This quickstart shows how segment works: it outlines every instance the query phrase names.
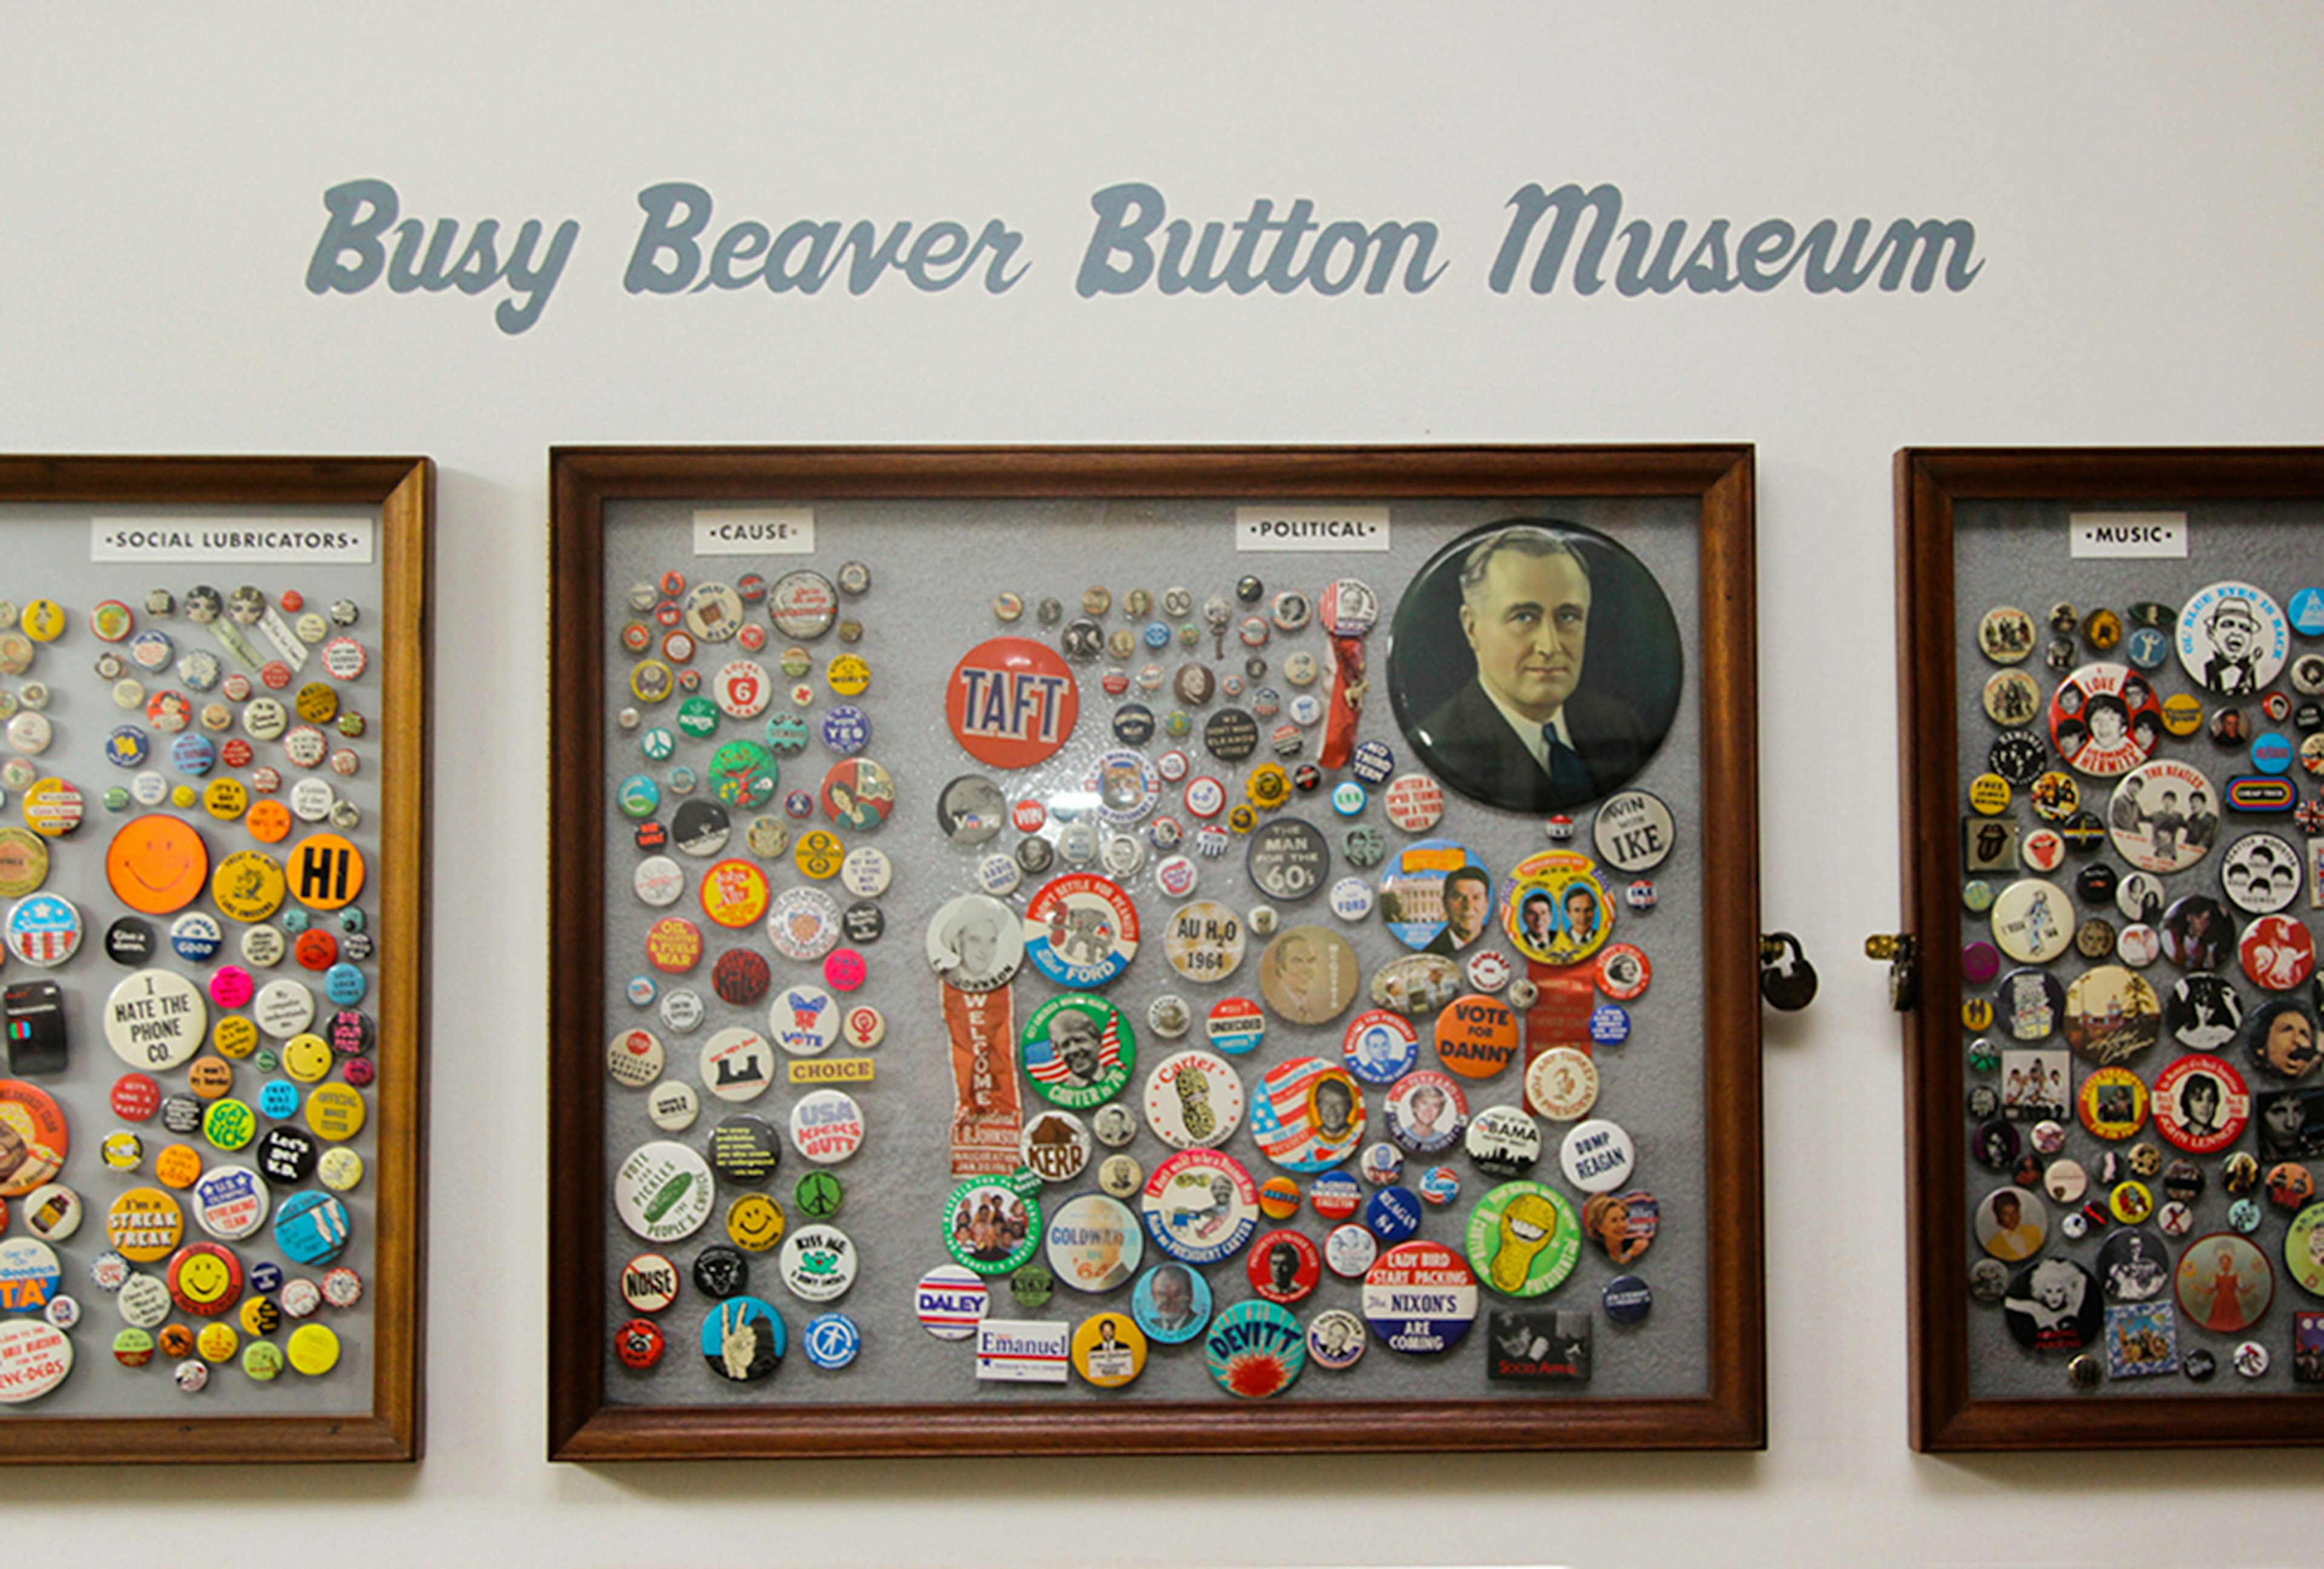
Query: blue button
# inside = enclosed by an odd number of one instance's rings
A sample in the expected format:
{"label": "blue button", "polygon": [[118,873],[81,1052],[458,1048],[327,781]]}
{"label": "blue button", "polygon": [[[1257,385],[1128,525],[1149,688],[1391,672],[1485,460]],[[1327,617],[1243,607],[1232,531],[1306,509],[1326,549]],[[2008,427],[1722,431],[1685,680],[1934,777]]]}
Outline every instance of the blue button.
{"label": "blue button", "polygon": [[811,736],[806,717],[798,713],[785,711],[770,716],[765,729],[767,745],[777,753],[787,755],[803,751]]}
{"label": "blue button", "polygon": [[2290,601],[2286,614],[2294,630],[2303,635],[2315,636],[2324,633],[2324,590],[2311,587],[2299,590]]}
{"label": "blue button", "polygon": [[352,964],[339,963],[332,965],[326,973],[324,978],[324,992],[329,1001],[341,1007],[350,1007],[362,1001],[367,992],[367,981],[363,972]]}
{"label": "blue button", "polygon": [[2261,774],[2282,775],[2288,772],[2293,760],[2295,749],[2290,740],[2279,733],[2264,733],[2254,740],[2251,749],[2252,764]]}
{"label": "blue button", "polygon": [[1617,1324],[1632,1324],[1643,1322],[1650,1314],[1653,1303],[1651,1288],[1641,1278],[1626,1275],[1609,1281],[1602,1293],[1602,1302],[1609,1319]]}
{"label": "blue button", "polygon": [[251,1290],[262,1295],[271,1294],[280,1289],[285,1278],[282,1268],[270,1260],[254,1263],[250,1266],[247,1278]]}
{"label": "blue button", "polygon": [[632,818],[641,818],[650,815],[658,807],[659,800],[659,788],[653,780],[642,774],[630,776],[622,780],[616,791],[617,803],[624,815]]}
{"label": "blue button", "polygon": [[138,767],[145,761],[149,754],[149,742],[145,731],[137,726],[125,725],[114,728],[108,734],[105,749],[107,759],[117,766],[127,768]]}
{"label": "blue button", "polygon": [[1591,1040],[1597,1044],[1609,1046],[1619,1045],[1626,1041],[1630,1032],[1630,1020],[1626,1010],[1615,1004],[1600,1004],[1594,1008],[1590,1017],[1589,1029]]}
{"label": "blue button", "polygon": [[835,1370],[847,1366],[856,1358],[861,1343],[860,1331],[844,1313],[832,1312],[813,1316],[803,1327],[801,1336],[803,1349],[809,1361],[819,1369]]}
{"label": "blue button", "polygon": [[335,1196],[306,1191],[290,1196],[278,1211],[273,1224],[273,1239],[277,1247],[295,1263],[309,1265],[326,1264],[336,1259],[348,1242],[350,1228],[347,1212]]}
{"label": "blue button", "polygon": [[872,734],[872,722],[863,709],[853,705],[842,704],[835,706],[825,713],[822,725],[822,735],[825,745],[832,751],[845,755],[860,752],[868,744]]}
{"label": "blue button", "polygon": [[261,1112],[272,1120],[288,1119],[296,1113],[300,1102],[297,1087],[287,1081],[269,1081],[262,1087],[259,1101]]}
{"label": "blue button", "polygon": [[1411,1192],[1401,1186],[1388,1186],[1374,1194],[1364,1204],[1364,1223],[1384,1244],[1392,1245],[1408,1239],[1417,1232],[1421,1218],[1420,1200]]}
{"label": "blue button", "polygon": [[205,777],[212,771],[217,761],[217,748],[208,736],[196,734],[181,734],[171,743],[171,756],[172,766],[181,772],[196,778]]}

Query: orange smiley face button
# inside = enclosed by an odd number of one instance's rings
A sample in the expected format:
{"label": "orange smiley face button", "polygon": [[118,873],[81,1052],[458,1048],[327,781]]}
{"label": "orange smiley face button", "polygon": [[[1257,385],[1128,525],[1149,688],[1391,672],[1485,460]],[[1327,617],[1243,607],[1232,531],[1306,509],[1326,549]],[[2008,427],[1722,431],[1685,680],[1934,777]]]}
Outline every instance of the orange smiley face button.
{"label": "orange smiley face button", "polygon": [[131,820],[115,834],[106,853],[106,872],[114,894],[132,909],[147,914],[170,914],[183,909],[199,896],[209,876],[208,849],[199,834],[189,824],[174,817],[154,813]]}

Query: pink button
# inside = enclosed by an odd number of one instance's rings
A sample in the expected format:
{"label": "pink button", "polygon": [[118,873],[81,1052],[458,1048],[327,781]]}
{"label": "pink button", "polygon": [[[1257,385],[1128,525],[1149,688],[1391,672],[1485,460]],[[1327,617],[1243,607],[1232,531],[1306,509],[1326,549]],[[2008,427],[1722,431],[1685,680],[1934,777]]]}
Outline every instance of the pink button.
{"label": "pink button", "polygon": [[236,1009],[248,1004],[254,993],[254,981],[250,973],[237,965],[225,965],[212,975],[209,987],[211,1001],[223,1009]]}
{"label": "pink button", "polygon": [[862,954],[852,948],[841,947],[834,950],[825,957],[823,967],[825,983],[835,992],[850,992],[859,989],[867,979],[867,967]]}

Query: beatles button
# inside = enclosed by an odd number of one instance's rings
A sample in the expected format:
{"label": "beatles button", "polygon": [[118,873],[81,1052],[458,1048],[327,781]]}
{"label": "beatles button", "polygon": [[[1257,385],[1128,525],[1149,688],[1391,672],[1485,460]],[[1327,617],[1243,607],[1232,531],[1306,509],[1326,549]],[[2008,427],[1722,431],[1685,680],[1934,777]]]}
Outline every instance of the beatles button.
{"label": "beatles button", "polygon": [[2234,1066],[2218,1057],[2199,1053],[2179,1057],[2162,1070],[2153,1085],[2152,1102],[2156,1131],[2175,1147],[2193,1154],[2211,1154],[2226,1148],[2238,1140],[2249,1120],[2250,1100],[2245,1082]]}

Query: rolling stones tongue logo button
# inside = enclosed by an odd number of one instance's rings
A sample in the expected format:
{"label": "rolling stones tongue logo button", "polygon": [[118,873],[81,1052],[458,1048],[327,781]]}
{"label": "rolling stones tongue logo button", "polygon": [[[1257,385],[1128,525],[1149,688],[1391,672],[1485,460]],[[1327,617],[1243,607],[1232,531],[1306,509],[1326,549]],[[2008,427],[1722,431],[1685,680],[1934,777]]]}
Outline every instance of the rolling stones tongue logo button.
{"label": "rolling stones tongue logo button", "polygon": [[1089,873],[1069,873],[1045,885],[1028,904],[1023,922],[1023,950],[1043,974],[1056,984],[1077,990],[1093,990],[1111,983],[1128,969],[1139,946],[1139,926],[1137,911],[1126,893],[1111,881]]}
{"label": "rolling stones tongue logo button", "polygon": [[1475,1321],[1479,1302],[1477,1277],[1461,1259],[1443,1245],[1424,1240],[1404,1242],[1382,1253],[1365,1274],[1361,1297],[1362,1315],[1389,1348],[1409,1354],[1432,1355],[1445,1352],[1465,1337]]}
{"label": "rolling stones tongue logo button", "polygon": [[1063,659],[1043,644],[1019,638],[990,639],[966,653],[953,669],[945,690],[946,722],[958,743],[978,761],[1001,769],[1030,768],[1056,753],[1072,735],[1078,715],[1078,686]]}

